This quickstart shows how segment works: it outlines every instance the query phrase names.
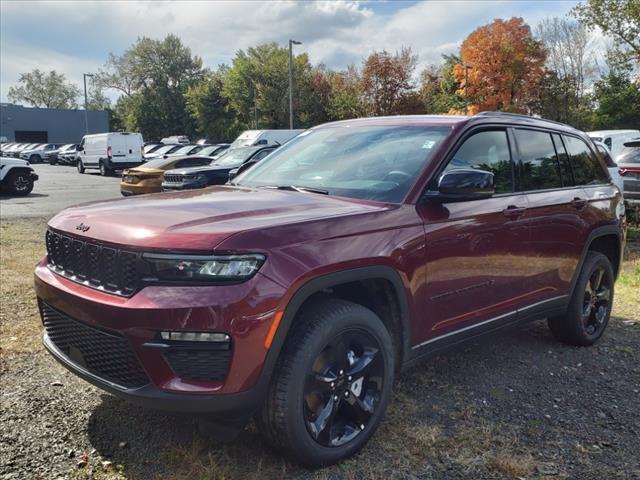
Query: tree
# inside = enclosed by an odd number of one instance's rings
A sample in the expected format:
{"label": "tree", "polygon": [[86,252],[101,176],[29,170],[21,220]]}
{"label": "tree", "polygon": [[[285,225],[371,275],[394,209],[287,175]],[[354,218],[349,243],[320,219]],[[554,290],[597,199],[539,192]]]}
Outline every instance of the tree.
{"label": "tree", "polygon": [[446,113],[450,111],[460,111],[464,110],[464,98],[458,94],[460,86],[454,75],[454,69],[457,64],[461,63],[461,58],[455,54],[442,55],[444,62],[440,65],[431,65],[427,67],[421,72],[420,95],[426,113],[435,114]]}
{"label": "tree", "polygon": [[592,29],[597,27],[614,39],[616,50],[620,56],[619,60],[622,64],[632,60],[636,66],[640,65],[640,2],[636,0],[589,0],[578,5],[572,10],[572,14],[583,24]]}
{"label": "tree", "polygon": [[[530,113],[532,107],[537,101],[539,85],[544,74],[545,52],[541,43],[533,38],[529,27],[521,18],[515,17],[505,21],[499,19],[472,32],[464,41],[460,51],[461,61],[454,69],[455,80],[461,85],[458,94],[467,98],[470,104],[469,113],[474,113],[485,110],[501,110],[522,113]],[[465,79],[468,72],[468,85],[465,84]]]}
{"label": "tree", "polygon": [[327,78],[331,90],[326,108],[326,113],[329,120],[341,120],[361,117],[366,115],[366,106],[363,100],[360,87],[361,83],[360,75],[357,69],[354,65],[349,65],[346,70],[336,72],[332,71],[328,73]]}
{"label": "tree", "polygon": [[224,77],[227,71],[226,66],[221,66],[218,71],[209,73],[203,81],[189,88],[186,94],[187,107],[196,124],[198,133],[208,138],[220,141],[228,141],[234,139],[244,127],[235,121],[235,117],[230,110],[228,100],[223,94]]}
{"label": "tree", "polygon": [[92,78],[87,86],[87,110],[111,110],[111,102],[110,98],[106,96],[103,89],[99,83],[97,83],[94,77],[90,77]]}
{"label": "tree", "polygon": [[[288,65],[289,57],[288,48],[281,47],[274,43],[249,48],[246,52],[242,50],[238,50],[224,81],[223,94],[228,98],[230,106],[236,113],[240,122],[248,126],[267,128],[288,128],[289,123],[288,86]],[[312,69],[307,54],[305,53],[293,57],[294,99],[294,126],[303,126],[301,119],[306,114],[297,107],[303,105],[301,98],[308,92]]]}
{"label": "tree", "polygon": [[20,74],[19,85],[10,87],[8,93],[8,99],[13,102],[23,102],[36,107],[67,109],[78,107],[77,99],[81,93],[79,88],[74,84],[67,82],[66,78],[64,74],[58,74],[54,69],[47,74],[35,68],[32,72]]}
{"label": "tree", "polygon": [[[200,82],[206,73],[202,66],[202,60],[196,56],[192,56],[190,49],[184,46],[176,35],[169,35],[162,40],[156,40],[143,37],[139,39],[120,57],[111,55],[106,67],[99,75],[100,83],[119,90],[124,94],[116,106],[116,114],[125,128],[142,132],[145,138],[159,138],[174,134],[192,134],[196,132],[195,122],[186,107],[186,94],[189,89]],[[113,77],[104,76],[104,72],[110,68]]]}
{"label": "tree", "polygon": [[362,80],[361,79],[362,92],[370,114],[375,115],[387,115],[403,113],[400,107],[404,104],[405,98],[414,88],[412,77],[417,61],[417,56],[412,55],[410,48],[404,48],[392,55],[385,50],[373,53],[363,61]]}
{"label": "tree", "polygon": [[574,21],[555,17],[543,20],[536,28],[536,33],[539,39],[544,43],[547,54],[547,71],[541,84],[540,106],[538,113],[547,118],[571,124],[578,128],[584,129],[589,126],[591,115],[591,101],[590,96],[585,94],[586,88],[591,85],[595,70],[595,62],[592,54],[591,39],[587,30],[584,26]]}
{"label": "tree", "polygon": [[631,80],[631,68],[624,69],[612,68],[606,76],[594,84],[594,95],[597,105],[594,123],[596,128],[609,129],[637,128],[640,124],[640,87]]}

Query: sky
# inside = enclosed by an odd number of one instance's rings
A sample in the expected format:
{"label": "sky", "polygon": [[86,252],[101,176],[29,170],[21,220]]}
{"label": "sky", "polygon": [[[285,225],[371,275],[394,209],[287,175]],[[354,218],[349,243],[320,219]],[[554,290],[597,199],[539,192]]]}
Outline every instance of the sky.
{"label": "sky", "polygon": [[[294,47],[296,53],[307,52],[313,64],[323,63],[331,68],[340,69],[352,63],[357,65],[372,51],[385,49],[393,53],[406,45],[418,56],[418,71],[428,64],[440,63],[441,54],[456,52],[464,38],[476,28],[498,18],[523,17],[533,28],[542,18],[565,15],[578,2],[569,0],[411,1],[242,1],[101,1],[24,1],[0,0],[0,101],[6,102],[9,87],[17,82],[20,74],[37,68],[47,71],[54,69],[65,74],[68,80],[82,86],[82,73],[95,72],[106,60],[109,53],[121,54],[141,36],[161,39],[169,33],[175,34],[212,69],[221,63],[230,64],[235,52],[258,44],[275,42],[285,46],[290,38],[301,41],[302,45]],[[116,92],[109,94],[115,100]]]}

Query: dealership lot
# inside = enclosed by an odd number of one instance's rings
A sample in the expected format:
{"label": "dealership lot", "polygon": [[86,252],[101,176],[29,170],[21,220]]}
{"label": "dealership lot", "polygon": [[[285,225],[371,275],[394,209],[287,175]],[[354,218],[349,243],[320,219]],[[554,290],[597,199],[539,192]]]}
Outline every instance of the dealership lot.
{"label": "dealership lot", "polygon": [[102,177],[96,173],[79,174],[75,167],[65,166],[53,166],[46,164],[37,164],[32,166],[39,177],[31,194],[26,197],[12,197],[4,195],[0,197],[0,213],[3,218],[28,217],[50,217],[67,207],[87,202],[117,198],[121,197],[119,188],[120,176]]}

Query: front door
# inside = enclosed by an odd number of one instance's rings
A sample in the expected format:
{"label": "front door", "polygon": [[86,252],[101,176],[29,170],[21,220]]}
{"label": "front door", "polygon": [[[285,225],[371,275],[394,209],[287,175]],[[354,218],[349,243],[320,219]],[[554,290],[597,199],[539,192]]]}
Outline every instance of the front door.
{"label": "front door", "polygon": [[526,195],[515,193],[512,146],[506,129],[498,128],[471,132],[447,162],[444,171],[459,168],[474,168],[493,172],[496,193],[492,198],[440,204],[429,202],[422,203],[417,207],[425,225],[426,253],[426,307],[427,317],[419,334],[423,345],[485,324],[516,319],[515,311],[526,302],[525,279],[529,268],[526,247],[530,232],[524,220],[528,204]]}

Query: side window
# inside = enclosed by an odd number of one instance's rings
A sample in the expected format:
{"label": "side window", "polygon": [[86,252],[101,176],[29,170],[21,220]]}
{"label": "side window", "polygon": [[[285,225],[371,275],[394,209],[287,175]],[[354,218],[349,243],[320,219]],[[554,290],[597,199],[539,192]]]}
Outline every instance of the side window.
{"label": "side window", "polygon": [[553,139],[557,155],[559,162],[563,186],[574,186],[575,182],[573,178],[573,173],[570,160],[563,143],[559,134],[552,134]]}
{"label": "side window", "polygon": [[611,150],[612,146],[612,138],[610,137],[606,137],[604,140],[604,144]]}
{"label": "side window", "polygon": [[259,152],[255,155],[255,156],[251,158],[251,161],[258,161],[264,158],[272,152],[274,150],[263,150]]}
{"label": "side window", "polygon": [[609,182],[607,173],[597,158],[593,154],[587,144],[579,138],[563,135],[563,140],[565,144],[571,160],[575,180],[577,185],[584,185],[605,183]]}
{"label": "side window", "polygon": [[513,178],[512,165],[506,130],[496,130],[494,131],[484,131],[474,134],[465,141],[456,152],[446,167],[444,171],[448,171],[459,168],[469,168],[487,171],[494,173],[495,193],[508,193],[513,191]]}
{"label": "side window", "polygon": [[193,159],[187,159],[179,161],[174,168],[186,168],[191,167],[202,166],[207,164],[210,162],[205,159],[191,158]]}
{"label": "side window", "polygon": [[562,187],[558,161],[550,133],[532,130],[516,129],[515,134],[520,156],[520,190],[524,191],[557,188]]}

